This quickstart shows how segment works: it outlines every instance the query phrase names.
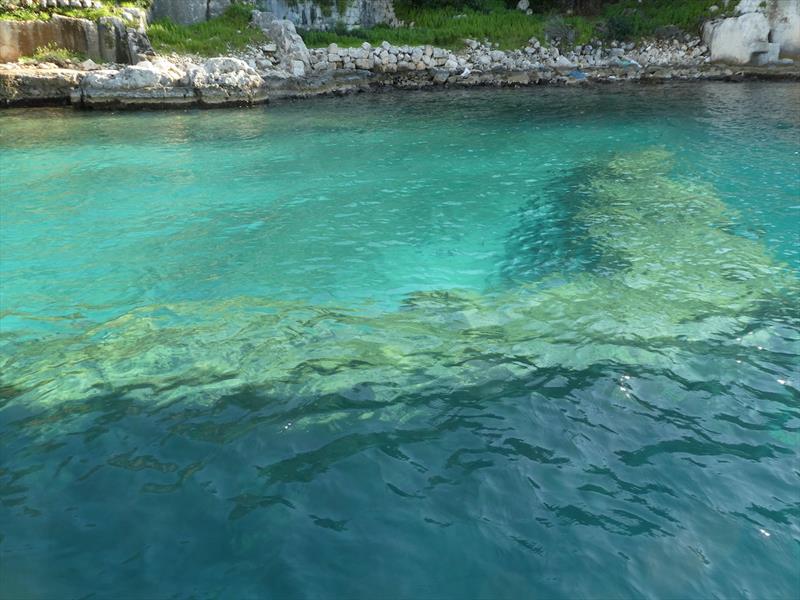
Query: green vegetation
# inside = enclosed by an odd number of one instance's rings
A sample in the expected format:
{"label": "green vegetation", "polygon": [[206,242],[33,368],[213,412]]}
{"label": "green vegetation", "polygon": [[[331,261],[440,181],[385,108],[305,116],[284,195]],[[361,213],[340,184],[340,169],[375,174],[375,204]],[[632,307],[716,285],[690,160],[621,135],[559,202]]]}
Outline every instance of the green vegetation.
{"label": "green vegetation", "polygon": [[20,58],[20,62],[24,63],[31,62],[49,62],[59,64],[70,62],[81,62],[87,58],[80,54],[58,46],[54,42],[45,46],[38,48],[32,57],[24,57]]}
{"label": "green vegetation", "polygon": [[[656,35],[662,32],[667,33],[674,28],[697,35],[701,29],[703,21],[711,15],[709,9],[713,4],[721,8],[725,3],[712,0],[646,0],[641,3],[637,0],[619,0],[605,7],[603,14],[606,23],[619,38],[633,38]],[[731,9],[737,3],[729,2]]]}
{"label": "green vegetation", "polygon": [[102,8],[83,8],[67,7],[49,8],[21,8],[10,10],[0,8],[0,20],[48,20],[55,14],[78,18],[83,18],[96,21],[99,17],[120,16],[122,7],[133,7],[148,8],[153,0],[124,0],[126,1],[105,2]]}
{"label": "green vegetation", "polygon": [[8,11],[0,12],[0,20],[18,20],[22,21],[33,20],[48,20],[55,14],[78,18],[83,18],[91,20],[95,20],[101,17],[113,16],[119,13],[116,6],[104,6],[100,9],[90,8],[49,8],[45,10],[35,9],[19,9]]}
{"label": "green vegetation", "polygon": [[396,3],[397,15],[406,25],[395,29],[384,26],[348,31],[342,26],[328,32],[302,31],[303,36],[309,46],[317,47],[335,43],[343,47],[360,45],[364,40],[376,45],[385,40],[397,44],[417,45],[428,44],[450,48],[460,48],[466,38],[491,41],[507,49],[523,47],[532,36],[543,42],[556,38],[566,45],[586,43],[593,38],[627,40],[650,36],[673,35],[683,32],[698,34],[703,20],[710,15],[709,6],[723,4],[717,0],[594,0],[553,1],[533,0],[531,6],[535,13],[528,15],[512,7],[517,3],[501,0],[400,0]]}
{"label": "green vegetation", "polygon": [[192,25],[179,25],[167,20],[156,21],[149,26],[148,35],[155,50],[161,53],[175,52],[209,56],[219,55],[229,51],[240,50],[251,44],[263,42],[266,38],[261,30],[250,26],[251,7],[235,4],[229,7],[223,15],[203,23]]}
{"label": "green vegetation", "polygon": [[[406,26],[395,28],[383,26],[349,31],[339,28],[329,32],[307,31],[301,32],[307,44],[311,47],[324,46],[334,42],[342,46],[356,46],[366,41],[376,45],[385,40],[395,44],[420,45],[427,44],[454,49],[462,46],[466,38],[482,40],[487,39],[507,49],[524,47],[532,36],[544,41],[548,24],[552,19],[545,15],[527,15],[520,11],[503,9],[487,13],[470,9],[458,10],[451,8],[436,9],[414,9],[401,13]],[[590,21],[583,17],[573,16],[562,19],[568,26],[580,34],[574,37],[579,43],[590,39],[593,28]]]}

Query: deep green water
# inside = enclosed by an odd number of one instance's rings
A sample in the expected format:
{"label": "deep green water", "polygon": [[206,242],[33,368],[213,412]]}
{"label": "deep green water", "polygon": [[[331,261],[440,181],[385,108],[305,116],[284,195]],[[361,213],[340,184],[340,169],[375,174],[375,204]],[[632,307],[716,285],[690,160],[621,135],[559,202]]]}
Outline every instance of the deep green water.
{"label": "deep green water", "polygon": [[279,104],[253,110],[165,113],[96,114],[54,110],[0,111],[0,448],[0,598],[796,598],[800,593],[800,85],[772,83],[384,94]]}

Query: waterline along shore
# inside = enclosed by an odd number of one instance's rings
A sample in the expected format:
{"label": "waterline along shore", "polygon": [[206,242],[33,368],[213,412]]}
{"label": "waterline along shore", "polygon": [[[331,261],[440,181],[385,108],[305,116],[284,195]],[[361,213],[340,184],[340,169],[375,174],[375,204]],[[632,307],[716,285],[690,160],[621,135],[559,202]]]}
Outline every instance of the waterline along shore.
{"label": "waterline along shore", "polygon": [[[234,57],[213,58],[197,63],[190,57],[153,58],[128,66],[84,64],[69,69],[46,63],[28,66],[12,63],[0,65],[0,106],[71,105],[80,108],[147,108],[238,106],[261,104],[271,100],[394,89],[459,88],[479,86],[492,87],[543,85],[578,86],[604,83],[689,81],[800,80],[800,67],[793,65],[737,66],[681,60],[680,51],[668,55],[670,62],[636,60],[646,53],[623,52],[589,66],[582,55],[561,55],[547,62],[530,62],[525,50],[508,53],[481,45],[469,52],[458,54],[434,47],[393,47],[388,44],[374,49],[365,43],[362,49],[341,48],[317,49],[310,52],[313,66],[310,73],[296,73],[274,69],[265,72],[250,66],[248,61]],[[324,68],[316,67],[326,62],[332,66]]]}
{"label": "waterline along shore", "polygon": [[[258,10],[252,11],[251,26],[265,32],[264,40],[224,56],[211,58],[179,53],[155,54],[145,34],[147,19],[143,11],[127,7],[128,22],[112,23],[118,33],[116,47],[99,51],[101,56],[126,56],[132,64],[86,60],[6,62],[0,65],[0,106],[71,105],[80,108],[146,108],[248,106],[279,99],[393,89],[458,88],[478,86],[497,87],[543,85],[579,86],[600,83],[682,81],[800,80],[800,65],[790,58],[783,58],[777,44],[743,39],[723,30],[726,23],[761,13],[749,13],[705,28],[703,38],[680,32],[669,39],[643,39],[633,42],[592,40],[588,43],[569,45],[531,38],[523,48],[502,51],[495,42],[466,39],[462,49],[454,50],[428,45],[415,46],[364,42],[358,47],[339,47],[335,42],[323,48],[308,48],[292,22]],[[86,20],[61,17],[61,23]]]}

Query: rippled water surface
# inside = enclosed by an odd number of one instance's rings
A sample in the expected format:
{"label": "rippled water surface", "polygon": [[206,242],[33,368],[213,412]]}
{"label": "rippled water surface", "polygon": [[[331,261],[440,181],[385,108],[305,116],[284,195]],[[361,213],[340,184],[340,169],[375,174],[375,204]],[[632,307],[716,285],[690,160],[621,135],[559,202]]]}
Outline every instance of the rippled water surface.
{"label": "rippled water surface", "polygon": [[41,110],[0,111],[0,368],[0,598],[796,598],[800,592],[800,302],[800,86],[774,83],[386,94],[278,104],[253,110],[118,114]]}

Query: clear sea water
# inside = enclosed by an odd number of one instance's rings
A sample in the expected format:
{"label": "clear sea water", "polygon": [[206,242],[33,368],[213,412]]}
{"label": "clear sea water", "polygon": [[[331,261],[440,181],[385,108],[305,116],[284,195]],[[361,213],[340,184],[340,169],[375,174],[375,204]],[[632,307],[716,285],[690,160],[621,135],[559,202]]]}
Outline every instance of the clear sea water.
{"label": "clear sea water", "polygon": [[800,85],[707,83],[670,86],[392,93],[280,103],[257,109],[106,114],[44,109],[0,111],[0,598],[739,598],[788,599],[800,596]]}

